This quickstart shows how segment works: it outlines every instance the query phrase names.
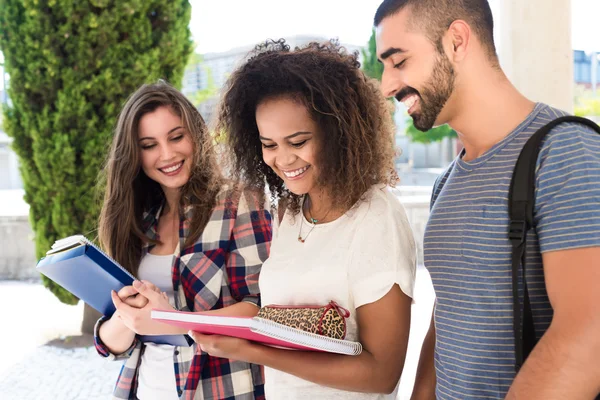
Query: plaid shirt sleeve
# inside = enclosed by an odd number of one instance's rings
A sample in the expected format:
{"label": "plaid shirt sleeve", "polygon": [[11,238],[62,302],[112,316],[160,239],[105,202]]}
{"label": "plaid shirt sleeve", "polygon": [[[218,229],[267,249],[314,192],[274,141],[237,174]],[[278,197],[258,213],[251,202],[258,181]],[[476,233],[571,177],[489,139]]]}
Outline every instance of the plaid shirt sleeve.
{"label": "plaid shirt sleeve", "polygon": [[239,302],[244,301],[260,306],[260,298],[258,280],[261,267],[264,261],[268,258],[272,236],[271,217],[267,207],[260,200],[260,195],[246,189],[241,195],[237,209],[237,213],[231,235],[228,258],[226,267],[229,280],[229,285],[232,297]]}
{"label": "plaid shirt sleeve", "polygon": [[115,354],[111,353],[107,346],[101,341],[99,334],[99,330],[101,325],[110,318],[103,316],[96,322],[94,329],[94,343],[98,354],[111,360],[123,360],[128,358],[131,356],[132,352],[138,344],[138,340],[137,335],[132,344],[127,350],[120,354]]}

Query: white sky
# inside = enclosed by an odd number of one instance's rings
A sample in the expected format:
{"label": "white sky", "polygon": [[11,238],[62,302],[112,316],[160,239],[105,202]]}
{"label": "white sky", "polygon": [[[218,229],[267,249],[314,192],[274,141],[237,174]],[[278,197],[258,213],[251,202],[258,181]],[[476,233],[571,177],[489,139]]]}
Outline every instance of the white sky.
{"label": "white sky", "polygon": [[[198,46],[196,50],[201,53],[227,50],[234,47],[254,44],[266,39],[299,34],[312,34],[330,38],[337,37],[343,43],[363,45],[369,40],[374,13],[382,0],[190,0],[192,7],[191,31]],[[600,52],[600,35],[597,29],[600,6],[600,0],[572,0],[572,38],[573,48],[589,51],[593,49]],[[505,0],[489,0],[493,8],[500,2]],[[0,89],[4,86],[0,79]],[[3,56],[0,52],[0,63]]]}
{"label": "white sky", "polygon": [[[192,20],[190,26],[198,46],[197,51],[201,53],[227,50],[234,47],[257,43],[265,39],[298,34],[315,34],[327,37],[337,37],[344,43],[363,45],[367,42],[371,33],[372,20],[376,10],[382,0],[190,0],[192,7]],[[574,49],[593,50],[600,51],[600,35],[597,30],[598,18],[600,14],[600,0],[572,0],[572,33]],[[489,0],[493,8],[500,2],[505,0]]]}
{"label": "white sky", "polygon": [[382,0],[191,0],[192,8],[192,21],[190,26],[194,37],[198,45],[197,51],[201,53],[226,50],[233,47],[257,43],[268,38],[276,38],[297,34],[312,34],[324,36],[329,38],[338,37],[341,42],[361,45],[367,42],[371,33],[373,17],[377,8]]}

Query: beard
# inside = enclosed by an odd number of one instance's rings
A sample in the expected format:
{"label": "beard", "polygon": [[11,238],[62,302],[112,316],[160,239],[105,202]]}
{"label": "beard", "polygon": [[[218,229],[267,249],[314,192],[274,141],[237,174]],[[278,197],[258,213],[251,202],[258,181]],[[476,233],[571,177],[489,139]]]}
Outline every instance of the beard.
{"label": "beard", "polygon": [[424,132],[432,129],[438,117],[454,90],[455,78],[455,72],[450,62],[445,54],[439,54],[434,66],[430,77],[421,90],[421,92],[411,87],[405,87],[395,96],[398,101],[411,94],[415,94],[419,96],[420,110],[411,114],[415,128]]}

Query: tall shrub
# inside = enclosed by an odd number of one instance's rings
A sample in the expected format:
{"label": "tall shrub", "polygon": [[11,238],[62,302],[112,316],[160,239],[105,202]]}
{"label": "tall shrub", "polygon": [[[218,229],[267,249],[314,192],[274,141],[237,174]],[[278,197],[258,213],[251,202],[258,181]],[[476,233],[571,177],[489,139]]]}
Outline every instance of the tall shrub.
{"label": "tall shrub", "polygon": [[[187,0],[0,0],[0,50],[4,53],[6,71],[10,77],[8,92],[11,104],[4,111],[4,130],[14,138],[13,147],[18,156],[25,190],[25,200],[30,206],[30,221],[34,231],[37,257],[42,257],[56,239],[78,233],[95,237],[99,207],[95,195],[98,174],[104,161],[117,115],[127,96],[143,83],[164,79],[176,85],[180,84],[186,62],[193,47],[188,26],[192,9]],[[64,303],[74,303],[77,299],[51,281],[43,280],[47,287]]]}

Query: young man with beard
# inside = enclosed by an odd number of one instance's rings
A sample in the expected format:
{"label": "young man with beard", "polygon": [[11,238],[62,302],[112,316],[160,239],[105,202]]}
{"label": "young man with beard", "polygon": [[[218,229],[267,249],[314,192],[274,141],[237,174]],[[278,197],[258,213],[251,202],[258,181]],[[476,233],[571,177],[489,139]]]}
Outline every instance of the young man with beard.
{"label": "young man with beard", "polygon": [[534,218],[535,226],[527,235],[526,278],[536,336],[539,341],[517,374],[515,366],[511,268],[511,244],[507,236],[509,220],[508,207],[509,186],[516,161],[527,139],[542,126],[566,113],[527,99],[510,83],[500,67],[493,39],[493,19],[487,0],[384,0],[375,17],[378,56],[383,65],[382,92],[406,104],[416,127],[423,131],[446,123],[456,130],[465,148],[440,179],[434,194],[432,211],[425,233],[425,263],[431,275],[437,298],[431,327],[422,348],[413,399],[592,399],[600,390],[600,135],[582,124],[566,123],[556,126],[543,141],[537,162]]}

